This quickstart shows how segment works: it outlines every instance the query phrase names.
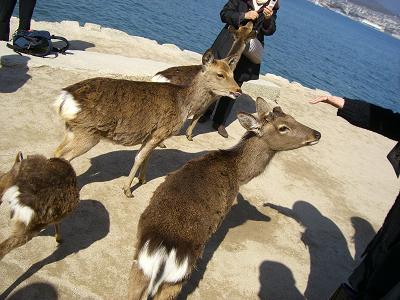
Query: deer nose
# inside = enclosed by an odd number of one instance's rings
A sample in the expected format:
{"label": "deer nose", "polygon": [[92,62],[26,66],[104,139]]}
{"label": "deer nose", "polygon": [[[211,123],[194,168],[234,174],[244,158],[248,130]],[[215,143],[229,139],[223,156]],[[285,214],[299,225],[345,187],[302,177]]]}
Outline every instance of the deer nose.
{"label": "deer nose", "polygon": [[314,137],[318,140],[320,140],[321,137],[321,133],[317,131],[314,130]]}

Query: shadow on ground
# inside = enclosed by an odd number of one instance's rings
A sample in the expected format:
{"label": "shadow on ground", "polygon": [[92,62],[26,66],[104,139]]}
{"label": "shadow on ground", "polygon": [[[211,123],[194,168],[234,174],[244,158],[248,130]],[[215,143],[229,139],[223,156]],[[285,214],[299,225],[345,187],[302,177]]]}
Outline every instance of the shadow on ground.
{"label": "shadow on ground", "polygon": [[8,300],[17,300],[30,299],[51,300],[56,300],[58,299],[58,295],[57,291],[54,286],[48,283],[42,282],[38,282],[40,283],[36,283],[30,284],[18,290],[9,297]]}
{"label": "shadow on ground", "polygon": [[259,277],[260,285],[260,290],[258,294],[260,299],[277,300],[287,299],[290,300],[303,300],[304,297],[295,285],[296,282],[290,269],[283,264],[278,262],[270,261],[264,261],[260,266],[260,273]]}
{"label": "shadow on ground", "polygon": [[[72,40],[70,41],[69,42],[69,50],[76,50],[85,51],[86,49],[95,47],[95,43],[94,45],[93,43],[80,40]],[[56,41],[56,42],[52,43],[57,47],[62,47],[66,44],[65,43]]]}
{"label": "shadow on ground", "polygon": [[31,77],[31,76],[27,74],[29,70],[27,64],[30,58],[26,56],[23,56],[16,54],[12,55],[6,55],[1,57],[0,80],[0,93],[14,93],[24,85]]}
{"label": "shadow on ground", "polygon": [[[126,150],[120,150],[102,154],[91,159],[91,165],[89,169],[78,177],[78,183],[81,188],[90,183],[97,182],[104,182],[113,180],[122,176],[128,176],[134,162],[134,158],[137,152],[138,151]],[[182,166],[188,161],[192,159],[206,154],[208,152],[189,153],[174,149],[155,149],[152,154],[148,163],[146,177],[147,181],[164,176]]]}
{"label": "shadow on ground", "polygon": [[[76,253],[87,248],[95,242],[104,238],[109,233],[110,224],[109,215],[103,204],[95,200],[81,200],[78,207],[74,213],[61,222],[61,233],[63,241],[52,254],[40,261],[34,264],[18,278],[15,281],[11,286],[0,295],[0,299],[4,299],[17,287],[24,281],[29,278],[45,266],[59,261],[74,253]],[[53,227],[52,226],[44,231],[37,237],[33,238],[37,240],[41,236],[54,236]]]}
{"label": "shadow on ground", "polygon": [[[321,214],[317,208],[305,201],[296,201],[292,209],[268,203],[263,205],[276,210],[280,213],[297,221],[300,225],[304,227],[304,231],[301,236],[301,240],[308,249],[310,254],[310,271],[308,279],[307,287],[304,293],[305,298],[312,300],[327,299],[340,284],[345,281],[356,265],[354,260],[349,250],[345,237],[339,228],[333,221]],[[363,247],[370,240],[373,233],[371,230],[372,226],[365,220],[353,217],[352,220],[355,231],[354,240],[356,244],[356,249]],[[290,289],[292,285],[290,279],[285,289]],[[273,279],[274,283],[278,280]],[[266,289],[262,288],[262,291]]]}
{"label": "shadow on ground", "polygon": [[187,298],[198,286],[203,277],[209,263],[213,256],[213,255],[225,238],[231,228],[234,228],[241,225],[250,220],[266,222],[270,221],[270,218],[257,210],[257,208],[252,205],[246,200],[245,200],[241,194],[238,194],[237,199],[237,204],[233,205],[230,211],[225,218],[221,225],[215,233],[210,239],[206,245],[203,255],[199,262],[197,263],[196,268],[192,273],[188,281],[183,287],[178,299],[182,300]]}

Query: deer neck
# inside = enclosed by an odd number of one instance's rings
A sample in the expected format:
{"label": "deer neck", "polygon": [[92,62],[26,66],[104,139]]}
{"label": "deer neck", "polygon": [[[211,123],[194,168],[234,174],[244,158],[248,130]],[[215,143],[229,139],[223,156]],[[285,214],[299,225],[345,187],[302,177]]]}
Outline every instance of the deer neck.
{"label": "deer neck", "polygon": [[195,115],[208,107],[213,101],[217,96],[206,86],[206,82],[203,78],[201,70],[194,78],[191,84],[181,90],[181,102],[182,100],[181,106],[187,115],[188,116]]}
{"label": "deer neck", "polygon": [[[227,57],[234,55],[236,55],[241,56],[244,50],[246,45],[244,41],[245,40],[240,39],[235,41],[234,42],[231,48],[226,56]],[[238,61],[233,65],[233,70],[236,68]]]}
{"label": "deer neck", "polygon": [[276,151],[271,149],[265,139],[261,139],[251,132],[248,132],[236,146],[229,151],[233,152],[231,156],[233,160],[232,163],[236,165],[239,184],[242,185],[248,182],[254,178],[258,176],[263,172],[274,155]]}

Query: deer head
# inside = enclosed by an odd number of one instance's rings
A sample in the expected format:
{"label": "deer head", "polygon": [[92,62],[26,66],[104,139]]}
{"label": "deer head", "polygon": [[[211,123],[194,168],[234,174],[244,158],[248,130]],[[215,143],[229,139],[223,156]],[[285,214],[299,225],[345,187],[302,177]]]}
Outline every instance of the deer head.
{"label": "deer head", "polygon": [[267,143],[272,150],[281,151],[295,149],[303,146],[316,144],[321,137],[320,133],[296,121],[292,116],[285,114],[279,106],[277,106],[272,109],[265,100],[260,97],[256,99],[257,117],[247,113],[239,113],[238,118],[242,126],[247,130],[253,132]]}
{"label": "deer head", "polygon": [[203,86],[217,96],[227,96],[233,99],[237,98],[241,93],[241,89],[235,81],[233,76],[233,70],[240,57],[236,55],[227,57],[227,58],[219,60],[215,59],[211,49],[208,49],[202,58],[202,70],[200,73],[200,82],[202,86]]}

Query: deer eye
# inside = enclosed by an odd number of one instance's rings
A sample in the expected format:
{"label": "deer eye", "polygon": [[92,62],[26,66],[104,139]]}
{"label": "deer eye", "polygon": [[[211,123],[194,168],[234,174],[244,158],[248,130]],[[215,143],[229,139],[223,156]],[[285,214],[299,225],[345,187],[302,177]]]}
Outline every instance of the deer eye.
{"label": "deer eye", "polygon": [[222,73],[218,73],[217,76],[220,78],[224,78],[225,77]]}
{"label": "deer eye", "polygon": [[281,133],[285,133],[290,131],[290,128],[284,125],[282,125],[278,127],[279,132]]}

